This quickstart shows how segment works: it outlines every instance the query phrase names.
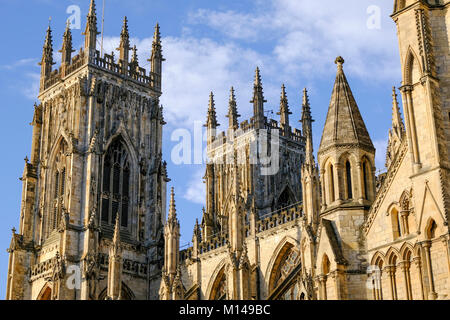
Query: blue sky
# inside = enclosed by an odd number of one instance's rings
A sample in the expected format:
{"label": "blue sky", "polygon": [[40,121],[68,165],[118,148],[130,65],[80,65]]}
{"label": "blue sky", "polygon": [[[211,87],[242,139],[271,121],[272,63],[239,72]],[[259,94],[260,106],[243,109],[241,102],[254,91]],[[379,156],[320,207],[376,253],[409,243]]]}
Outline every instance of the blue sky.
{"label": "blue sky", "polygon": [[[160,22],[165,59],[162,103],[165,109],[164,155],[172,181],[168,187],[175,186],[177,207],[182,229],[182,245],[190,241],[195,218],[200,218],[204,200],[203,165],[175,165],[171,159],[172,148],[179,142],[171,141],[173,131],[181,128],[193,131],[195,121],[205,121],[209,92],[214,90],[219,123],[226,124],[227,101],[230,87],[235,86],[241,121],[247,119],[251,112],[252,83],[256,66],[260,67],[267,104],[265,110],[274,110],[274,119],[278,109],[281,83],[285,83],[292,114],[291,122],[299,128],[302,88],[308,87],[313,115],[316,120],[314,128],[316,150],[322,132],[336,71],[334,60],[339,54],[345,58],[345,71],[377,151],[377,166],[380,170],[384,165],[386,143],[391,119],[392,86],[400,86],[401,76],[395,25],[389,16],[392,12],[393,0],[324,0],[320,1],[300,0],[150,0],[106,0],[104,51],[110,52],[117,47],[123,16],[128,16],[132,44],[137,44],[140,63],[148,69],[147,63],[155,22]],[[39,81],[39,65],[45,33],[50,15],[54,38],[55,60],[60,61],[59,53],[65,22],[70,15],[66,11],[69,6],[76,5],[81,8],[81,26],[83,30],[90,0],[0,0],[2,15],[0,22],[1,37],[3,45],[0,51],[0,88],[1,102],[0,133],[3,155],[0,159],[0,189],[3,201],[0,229],[0,297],[4,298],[8,258],[6,249],[9,245],[12,226],[18,227],[22,185],[18,178],[22,175],[25,156],[29,155],[31,147],[31,123]],[[82,30],[73,29],[74,46],[79,49],[83,42]],[[97,0],[97,9],[100,14],[102,0]]]}

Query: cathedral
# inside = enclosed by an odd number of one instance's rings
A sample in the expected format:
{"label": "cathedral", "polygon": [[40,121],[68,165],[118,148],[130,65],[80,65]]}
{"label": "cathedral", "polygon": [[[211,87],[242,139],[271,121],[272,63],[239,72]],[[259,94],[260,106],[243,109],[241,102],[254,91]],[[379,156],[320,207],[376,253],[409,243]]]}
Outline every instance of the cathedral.
{"label": "cathedral", "polygon": [[392,17],[397,27],[402,76],[401,87],[392,89],[392,120],[387,150],[377,150],[386,154],[386,172],[376,175],[375,149],[344,71],[345,60],[341,57],[336,58],[336,76],[317,156],[313,149],[313,110],[307,90],[303,90],[301,130],[293,127],[287,93],[282,85],[278,121],[266,117],[262,76],[257,67],[253,87],[253,117],[240,123],[234,88],[230,91],[227,132],[219,132],[214,96],[210,95],[206,123],[208,160],[204,177],[206,196],[202,219],[195,223],[191,247],[180,249],[180,227],[173,188],[166,200],[167,166],[162,157],[162,130],[165,124],[159,99],[162,93],[162,46],[158,24],[154,33],[149,72],[139,66],[136,46],[131,48],[126,17],[120,34],[119,57],[98,51],[96,47],[98,33],[95,1],[91,1],[85,32],[85,46],[73,57],[71,30],[67,27],[63,36],[61,67],[53,69],[52,29],[48,28],[41,61],[40,104],[35,104],[31,155],[25,161],[19,231],[14,229],[10,245],[6,299],[11,300],[406,300],[450,300],[450,228],[448,224],[450,204],[450,0],[395,0]]}

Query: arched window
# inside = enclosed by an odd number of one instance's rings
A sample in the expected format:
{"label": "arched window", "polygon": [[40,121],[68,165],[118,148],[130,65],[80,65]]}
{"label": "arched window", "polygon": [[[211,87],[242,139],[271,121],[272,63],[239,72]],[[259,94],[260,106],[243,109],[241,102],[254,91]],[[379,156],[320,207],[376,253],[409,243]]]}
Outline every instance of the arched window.
{"label": "arched window", "polygon": [[382,258],[378,258],[375,263],[374,273],[372,277],[373,292],[374,296],[374,300],[383,300],[382,278],[382,276],[383,265],[384,265]]}
{"label": "arched window", "polygon": [[390,263],[390,271],[389,273],[391,286],[391,290],[392,300],[396,300],[398,299],[397,292],[397,278],[396,280],[397,274],[397,255],[393,254],[390,257],[389,261]]}
{"label": "arched window", "polygon": [[346,181],[347,195],[347,199],[353,199],[352,183],[351,166],[349,161],[347,161],[346,164]]}
{"label": "arched window", "polygon": [[222,268],[217,277],[213,285],[212,292],[211,290],[210,300],[226,300],[227,298],[227,280],[225,272],[225,268]]}
{"label": "arched window", "polygon": [[334,202],[335,200],[335,194],[334,177],[334,167],[331,163],[330,166],[329,175],[329,179],[330,187],[329,185],[330,195],[330,202]]}
{"label": "arched window", "polygon": [[393,235],[394,241],[402,236],[401,228],[401,224],[399,212],[398,213],[397,209],[393,208],[390,213],[391,217],[392,225]]}
{"label": "arched window", "polygon": [[363,176],[363,187],[364,195],[363,195],[365,200],[369,200],[369,171],[366,160],[365,162],[364,160],[362,164]]}
{"label": "arched window", "polygon": [[436,220],[431,219],[429,223],[428,222],[427,233],[427,239],[430,240],[434,239],[436,237],[436,233],[437,225],[435,221]]}
{"label": "arched window", "polygon": [[128,154],[122,142],[118,138],[110,146],[105,156],[103,164],[103,178],[101,198],[101,217],[102,223],[109,225],[113,225],[116,218],[116,214],[119,214],[120,223],[122,228],[128,228],[129,224],[129,211],[130,189],[130,167]]}
{"label": "arched window", "polygon": [[323,300],[327,300],[327,295],[328,297],[327,290],[327,286],[328,274],[329,276],[331,266],[330,261],[327,255],[325,253],[322,259],[322,276],[320,281],[321,283],[321,299]]}
{"label": "arched window", "polygon": [[59,149],[54,161],[52,182],[53,188],[51,201],[51,214],[48,220],[48,231],[50,232],[57,229],[61,220],[64,208],[64,200],[66,185],[66,177],[67,145],[64,139],[59,144]]}

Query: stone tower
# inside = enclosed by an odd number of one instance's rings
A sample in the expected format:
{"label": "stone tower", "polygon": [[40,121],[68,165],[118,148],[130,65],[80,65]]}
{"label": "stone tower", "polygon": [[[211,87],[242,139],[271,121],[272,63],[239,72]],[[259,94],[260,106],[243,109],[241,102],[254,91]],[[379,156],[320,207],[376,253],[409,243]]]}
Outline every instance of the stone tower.
{"label": "stone tower", "polygon": [[[364,292],[364,279],[367,266],[362,256],[365,252],[365,245],[362,235],[362,226],[375,196],[375,150],[343,70],[344,59],[340,57],[336,58],[337,74],[320,146],[318,153],[318,160],[321,170],[322,201],[321,216],[321,225],[318,237],[319,244],[317,255],[317,274],[320,282],[319,291],[319,299],[362,299]],[[326,292],[326,281],[334,281],[336,290],[330,294]],[[354,284],[346,287],[346,282]]]}
{"label": "stone tower", "polygon": [[149,73],[138,65],[136,47],[129,61],[130,47],[128,21],[125,17],[120,38],[118,61],[113,53],[101,56],[96,46],[98,33],[95,2],[92,0],[87,18],[84,47],[73,57],[71,30],[67,26],[63,39],[61,68],[54,69],[52,29],[47,30],[41,63],[40,104],[35,106],[31,156],[25,160],[25,169],[22,177],[23,189],[19,231],[14,230],[11,242],[6,299],[84,299],[156,299],[159,290],[164,245],[163,230],[167,176],[166,165],[162,160],[162,132],[164,121],[159,100],[161,93],[162,52],[158,25],[155,30],[152,52],[150,58],[152,69]]}

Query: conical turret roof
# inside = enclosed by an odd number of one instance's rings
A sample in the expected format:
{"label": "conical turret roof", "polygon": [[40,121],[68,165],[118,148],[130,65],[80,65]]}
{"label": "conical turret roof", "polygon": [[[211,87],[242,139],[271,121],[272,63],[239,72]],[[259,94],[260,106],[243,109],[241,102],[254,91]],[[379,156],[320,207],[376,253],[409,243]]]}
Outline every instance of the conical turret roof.
{"label": "conical turret roof", "polygon": [[338,67],[336,79],[333,90],[319,150],[319,154],[333,147],[349,145],[362,148],[371,151],[375,150],[372,142],[366,127],[343,70],[344,58],[338,57],[335,62]]}

